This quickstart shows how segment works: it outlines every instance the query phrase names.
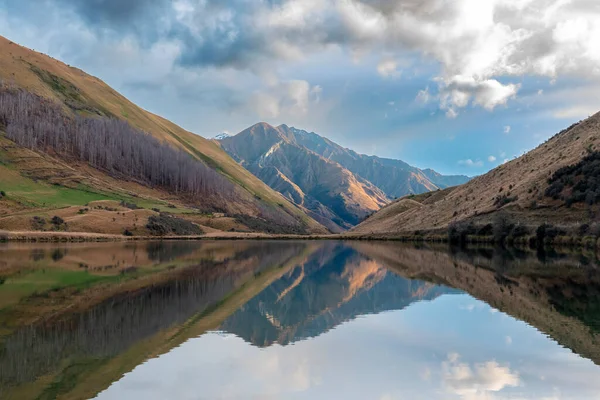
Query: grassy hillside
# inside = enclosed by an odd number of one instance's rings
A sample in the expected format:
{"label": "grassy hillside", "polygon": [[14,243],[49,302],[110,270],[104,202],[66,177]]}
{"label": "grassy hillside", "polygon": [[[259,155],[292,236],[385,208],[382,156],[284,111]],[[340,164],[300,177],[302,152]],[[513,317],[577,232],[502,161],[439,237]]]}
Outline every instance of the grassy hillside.
{"label": "grassy hillside", "polygon": [[[405,197],[385,208],[359,225],[352,233],[363,234],[392,235],[417,231],[446,230],[450,224],[471,223],[476,226],[485,226],[500,218],[510,224],[523,226],[526,231],[534,231],[540,224],[551,224],[570,229],[598,221],[600,193],[596,179],[600,157],[595,157],[600,148],[600,113],[562,131],[537,148],[461,186],[420,196]],[[412,207],[405,206],[409,199],[420,204]]]}
{"label": "grassy hillside", "polygon": [[[115,118],[125,120],[134,127],[187,152],[197,159],[219,172],[236,185],[236,199],[215,206],[234,217],[238,215],[258,219],[269,219],[273,222],[282,221],[300,231],[324,233],[324,228],[235,162],[217,145],[135,105],[98,79],[45,55],[27,49],[0,37],[0,79],[12,87],[16,87],[63,105],[66,115],[73,115]],[[4,229],[2,215],[11,215],[18,212],[40,208],[58,208],[68,206],[82,206],[93,200],[122,200],[139,196],[140,200],[135,202],[165,210],[169,204],[176,204],[178,208],[201,215],[210,213],[211,205],[201,199],[191,202],[160,190],[110,176],[88,167],[44,154],[29,152],[14,146],[5,137],[0,128],[0,141],[3,151],[0,155],[3,168],[13,170],[10,180],[3,175],[0,179],[0,189],[8,194],[0,200],[0,229]],[[33,202],[25,195],[29,184],[29,193],[37,198]],[[45,189],[45,182],[56,187]],[[49,165],[53,173],[47,173]],[[19,184],[19,176],[24,178]]]}

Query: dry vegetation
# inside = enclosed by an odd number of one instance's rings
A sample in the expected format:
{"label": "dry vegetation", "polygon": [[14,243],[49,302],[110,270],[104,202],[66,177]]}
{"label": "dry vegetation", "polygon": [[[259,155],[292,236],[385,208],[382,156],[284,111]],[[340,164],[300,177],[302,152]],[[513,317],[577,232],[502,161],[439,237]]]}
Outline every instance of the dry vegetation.
{"label": "dry vegetation", "polygon": [[[351,232],[349,236],[388,236],[411,235],[417,232],[429,232],[445,236],[449,227],[459,225],[468,227],[468,235],[477,235],[479,230],[489,224],[493,225],[498,215],[502,215],[507,227],[512,227],[510,232],[501,234],[507,238],[518,225],[517,236],[535,235],[536,229],[545,223],[554,226],[566,234],[577,232],[582,225],[597,221],[599,211],[596,202],[598,160],[595,152],[600,149],[600,113],[562,131],[532,151],[460,186],[424,196],[415,196],[400,199],[365,221]],[[417,201],[419,206],[407,201]]]}

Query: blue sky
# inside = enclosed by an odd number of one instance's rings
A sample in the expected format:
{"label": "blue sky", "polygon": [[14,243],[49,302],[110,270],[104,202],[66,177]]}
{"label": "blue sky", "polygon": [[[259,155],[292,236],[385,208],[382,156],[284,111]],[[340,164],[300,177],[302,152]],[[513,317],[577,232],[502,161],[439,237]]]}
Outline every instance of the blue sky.
{"label": "blue sky", "polygon": [[593,0],[254,0],[129,0],[42,0],[38,2],[0,0],[0,35],[81,68],[102,79],[142,107],[163,116],[202,136],[211,137],[223,131],[235,133],[257,122],[284,123],[321,134],[359,152],[401,159],[419,167],[431,167],[443,173],[480,174],[536,146],[568,125],[600,110],[600,4]]}

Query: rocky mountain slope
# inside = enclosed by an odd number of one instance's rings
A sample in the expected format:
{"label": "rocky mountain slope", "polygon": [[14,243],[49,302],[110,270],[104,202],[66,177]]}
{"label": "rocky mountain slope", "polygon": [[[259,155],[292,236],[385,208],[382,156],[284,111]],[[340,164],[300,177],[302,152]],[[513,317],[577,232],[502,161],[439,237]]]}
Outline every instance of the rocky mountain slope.
{"label": "rocky mountain slope", "polygon": [[389,205],[353,229],[353,234],[391,235],[421,231],[446,229],[450,224],[469,223],[479,226],[493,223],[500,218],[509,223],[523,226],[529,230],[546,223],[567,227],[577,227],[597,221],[600,201],[600,185],[598,178],[600,170],[600,113],[562,131],[532,151],[460,186],[436,192],[402,198]]}
{"label": "rocky mountain slope", "polygon": [[289,127],[284,124],[277,128],[293,137],[298,144],[305,147],[331,161],[335,161],[356,175],[372,183],[383,191],[389,198],[395,198],[411,194],[417,194],[462,184],[468,181],[469,177],[461,175],[448,176],[442,175],[430,169],[422,170],[399,160],[383,158],[359,154],[315,133]]}
{"label": "rocky mountain slope", "polygon": [[[225,230],[266,230],[275,227],[282,232],[325,233],[325,228],[239,165],[217,145],[135,105],[100,80],[52,58],[20,46],[0,36],[0,79],[3,98],[0,121],[0,208],[0,229],[30,230],[33,215],[48,220],[60,210],[70,207],[74,210],[64,215],[70,230],[91,230],[101,226],[104,233],[121,233],[126,229],[136,234],[147,234],[146,225],[148,218],[161,212],[169,212],[209,228]],[[141,131],[155,139],[145,141],[145,146],[152,149],[158,157],[169,152],[162,144],[174,149],[179,165],[192,164],[221,183],[215,186],[207,180],[181,174],[184,169],[173,165],[172,171],[138,171],[135,175],[104,152],[101,160],[96,156],[106,149],[87,149],[77,139],[80,127],[87,127],[88,133],[103,132],[107,126],[127,132],[127,145],[135,147],[137,140],[129,140]],[[145,208],[148,215],[133,215],[125,221],[105,207],[101,211],[77,212],[91,201],[112,200]],[[27,98],[27,105],[41,122],[30,122],[25,117],[22,98]],[[106,143],[113,147],[121,139],[117,135]],[[78,151],[66,151],[66,144],[77,147]],[[139,164],[128,167],[138,169]],[[226,191],[215,190],[227,187]]]}
{"label": "rocky mountain slope", "polygon": [[350,228],[371,213],[387,203],[389,199],[413,193],[422,193],[466,182],[469,178],[465,176],[444,176],[432,170],[420,170],[401,161],[359,154],[343,147],[319,135],[283,125],[274,127],[262,122],[236,135],[218,140],[223,149],[255,175],[296,204],[309,210],[311,216],[334,232]]}
{"label": "rocky mountain slope", "polygon": [[308,210],[310,216],[329,228],[332,232],[339,232],[355,225],[372,212],[377,211],[389,201],[387,197],[382,191],[366,180],[357,176],[339,164],[325,158],[297,143],[294,135],[284,130],[273,127],[265,123],[260,123],[234,136],[219,141],[221,147],[243,166],[271,187],[299,206]]}

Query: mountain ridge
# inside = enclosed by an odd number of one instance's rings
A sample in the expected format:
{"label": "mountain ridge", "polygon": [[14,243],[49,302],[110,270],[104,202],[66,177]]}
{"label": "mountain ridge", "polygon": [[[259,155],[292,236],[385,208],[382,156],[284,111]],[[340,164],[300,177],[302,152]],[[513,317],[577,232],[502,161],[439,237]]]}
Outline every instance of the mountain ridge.
{"label": "mountain ridge", "polygon": [[444,176],[432,170],[425,172],[402,161],[359,154],[313,132],[309,132],[282,124],[276,127],[264,122],[260,122],[233,136],[215,141],[235,160],[271,187],[299,206],[309,210],[309,215],[335,233],[349,229],[399,195],[432,191],[447,187],[446,183],[460,183],[470,178],[463,176]]}
{"label": "mountain ridge", "polygon": [[[316,133],[290,127],[284,124],[277,127],[290,132],[295,136],[297,142],[326,158],[337,162],[352,172],[373,183],[387,194],[391,199],[409,194],[418,194],[461,184],[467,182],[470,178],[463,175],[443,175],[431,169],[422,170],[401,160],[381,157],[373,155],[365,155],[339,145],[331,140]],[[384,174],[378,173],[378,171],[385,170]],[[402,181],[407,181],[403,186]]]}
{"label": "mountain ridge", "polygon": [[311,217],[323,224],[333,232],[340,232],[352,227],[365,217],[390,202],[385,194],[369,182],[355,175],[340,165],[298,144],[294,135],[262,121],[231,137],[218,141],[221,146],[231,157],[256,176],[297,205],[306,209]]}

